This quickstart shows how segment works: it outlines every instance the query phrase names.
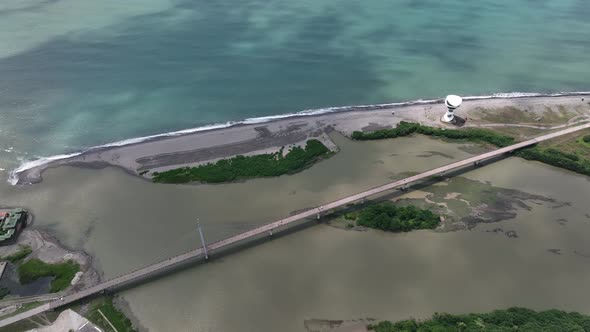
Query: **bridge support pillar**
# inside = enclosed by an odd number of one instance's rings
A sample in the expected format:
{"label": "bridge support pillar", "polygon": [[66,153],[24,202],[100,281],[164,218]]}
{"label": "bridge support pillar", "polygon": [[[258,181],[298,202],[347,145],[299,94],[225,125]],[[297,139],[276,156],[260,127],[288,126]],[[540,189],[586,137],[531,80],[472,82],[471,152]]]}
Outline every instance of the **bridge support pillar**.
{"label": "bridge support pillar", "polygon": [[323,212],[323,206],[319,206],[321,207],[318,207],[318,212],[316,216],[316,219],[319,221],[321,217],[321,213]]}
{"label": "bridge support pillar", "polygon": [[272,228],[269,232],[269,236],[272,237],[273,235],[273,233]]}
{"label": "bridge support pillar", "polygon": [[197,225],[200,237],[201,242],[205,257],[206,260],[208,260],[208,253],[206,243],[204,237],[199,221],[199,219],[197,219]]}

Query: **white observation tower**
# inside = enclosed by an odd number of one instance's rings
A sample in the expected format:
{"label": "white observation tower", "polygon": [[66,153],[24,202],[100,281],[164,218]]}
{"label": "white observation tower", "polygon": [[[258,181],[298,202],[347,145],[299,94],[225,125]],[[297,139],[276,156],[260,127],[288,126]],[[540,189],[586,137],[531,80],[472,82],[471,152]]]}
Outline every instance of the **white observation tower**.
{"label": "white observation tower", "polygon": [[445,103],[447,107],[447,112],[445,113],[441,119],[441,121],[446,123],[450,123],[454,122],[454,112],[462,103],[462,99],[460,96],[456,95],[448,95],[445,100]]}

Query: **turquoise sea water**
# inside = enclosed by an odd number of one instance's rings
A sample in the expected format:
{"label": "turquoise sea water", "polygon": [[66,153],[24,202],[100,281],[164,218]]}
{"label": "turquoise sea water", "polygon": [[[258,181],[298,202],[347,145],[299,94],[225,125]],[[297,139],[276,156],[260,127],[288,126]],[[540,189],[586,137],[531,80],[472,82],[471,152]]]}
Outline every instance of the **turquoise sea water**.
{"label": "turquoise sea water", "polygon": [[90,1],[86,0],[5,0],[0,4],[0,167],[8,170],[24,160],[82,149],[86,147],[123,139],[215,123],[340,105],[366,104],[438,97],[451,93],[474,95],[516,91],[533,92],[590,90],[590,7],[587,0],[534,1],[516,0],[445,1],[427,0],[300,0],[183,1],[169,0]]}

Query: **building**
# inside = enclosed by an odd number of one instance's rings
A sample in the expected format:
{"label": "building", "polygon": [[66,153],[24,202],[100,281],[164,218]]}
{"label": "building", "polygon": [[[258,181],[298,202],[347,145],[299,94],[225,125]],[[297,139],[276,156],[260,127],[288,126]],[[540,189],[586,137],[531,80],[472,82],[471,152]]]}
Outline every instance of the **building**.
{"label": "building", "polygon": [[20,232],[26,225],[28,217],[28,212],[21,208],[5,211],[0,211],[0,245],[15,240],[16,237]]}

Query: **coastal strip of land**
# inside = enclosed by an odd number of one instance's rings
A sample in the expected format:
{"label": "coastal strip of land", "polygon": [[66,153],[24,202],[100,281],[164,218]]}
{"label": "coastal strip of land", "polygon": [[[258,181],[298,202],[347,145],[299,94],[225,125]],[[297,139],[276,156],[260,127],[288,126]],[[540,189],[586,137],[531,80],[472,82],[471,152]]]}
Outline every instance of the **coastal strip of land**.
{"label": "coastal strip of land", "polygon": [[[430,103],[369,109],[365,107],[347,109],[343,111],[309,116],[294,116],[264,123],[248,124],[175,136],[158,138],[134,144],[93,149],[67,158],[50,161],[22,170],[16,175],[20,184],[41,182],[43,171],[49,168],[65,165],[99,168],[110,166],[121,168],[131,174],[150,180],[155,174],[183,167],[193,167],[240,155],[248,156],[275,153],[298,146],[303,148],[310,139],[318,140],[330,150],[337,152],[338,148],[328,136],[333,130],[349,137],[356,131],[366,132],[396,127],[401,121],[413,122],[432,127],[453,128],[457,126],[443,124],[439,120],[446,110],[441,100]],[[495,130],[518,131],[517,138],[523,139],[548,131],[583,123],[590,119],[590,95],[577,94],[570,96],[509,98],[478,99],[465,101],[457,113],[464,120],[463,127],[489,127]]]}

